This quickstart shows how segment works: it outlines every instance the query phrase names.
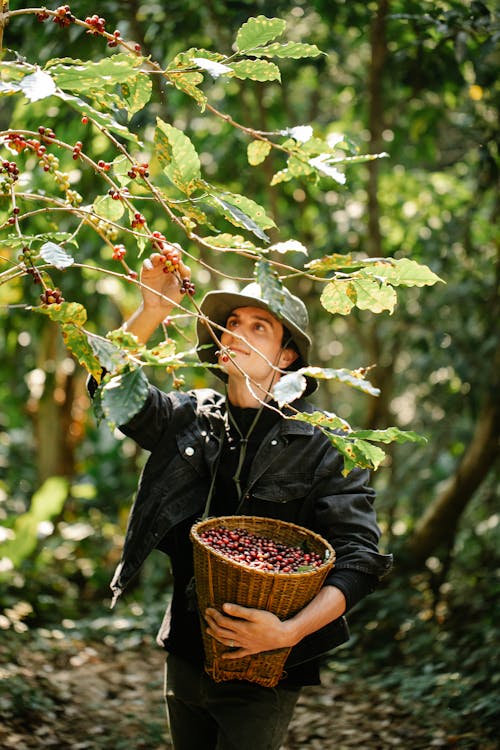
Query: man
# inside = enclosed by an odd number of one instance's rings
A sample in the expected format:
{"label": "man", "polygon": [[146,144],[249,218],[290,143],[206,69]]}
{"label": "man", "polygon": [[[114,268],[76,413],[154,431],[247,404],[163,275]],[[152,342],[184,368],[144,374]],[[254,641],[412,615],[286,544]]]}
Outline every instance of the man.
{"label": "man", "polygon": [[[307,332],[307,311],[302,301],[285,291],[280,316],[273,311],[256,283],[239,293],[209,292],[201,303],[202,316],[197,325],[200,359],[213,364],[215,373],[226,383],[224,395],[210,389],[165,394],[151,385],[143,407],[121,430],[151,453],[141,479],[129,521],[122,559],[111,585],[117,598],[154,547],[170,555],[174,586],[172,601],[158,638],[167,651],[167,703],[174,750],[279,750],[302,685],[319,684],[319,657],[349,638],[343,614],[376,586],[379,577],[391,566],[391,557],[378,552],[379,531],[373,508],[374,493],[366,484],[368,473],[357,468],[344,477],[342,457],[320,431],[307,423],[286,419],[272,400],[272,389],[285,370],[307,365],[311,342]],[[305,525],[328,539],[336,551],[336,565],[318,595],[301,612],[283,622],[270,612],[246,608],[228,601],[221,610],[197,613],[192,588],[193,566],[189,530],[206,507],[211,515],[242,514],[276,518]],[[201,627],[228,648],[228,660],[282,647],[292,647],[280,685],[271,689],[244,681],[215,682],[204,672]],[[179,273],[165,273],[161,254],[154,254],[142,264],[142,304],[123,327],[145,343],[171,310],[182,301],[180,277],[189,277],[189,270],[180,262]],[[300,411],[313,411],[302,397],[292,405]],[[306,395],[314,390],[317,382],[308,377]]]}

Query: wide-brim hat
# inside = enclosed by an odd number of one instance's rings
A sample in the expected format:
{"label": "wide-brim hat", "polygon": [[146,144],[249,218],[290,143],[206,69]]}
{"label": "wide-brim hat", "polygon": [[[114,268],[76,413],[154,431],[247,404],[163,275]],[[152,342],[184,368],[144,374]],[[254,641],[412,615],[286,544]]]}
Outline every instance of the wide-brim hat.
{"label": "wide-brim hat", "polygon": [[[268,301],[260,284],[253,282],[243,288],[241,292],[213,291],[207,293],[200,304],[201,313],[210,321],[219,326],[225,326],[230,313],[238,307],[257,307],[268,311],[286,328],[299,353],[299,357],[287,370],[295,370],[308,365],[311,346],[311,339],[307,332],[309,321],[307,309],[303,301],[283,287],[278,297]],[[201,361],[218,364],[217,347],[203,319],[199,317],[197,321],[198,355]],[[317,387],[317,382],[314,378],[306,376],[307,385],[303,395],[311,394]],[[227,374],[221,368],[214,368],[214,373],[222,380],[227,381]],[[216,328],[215,333],[220,339],[220,330]]]}

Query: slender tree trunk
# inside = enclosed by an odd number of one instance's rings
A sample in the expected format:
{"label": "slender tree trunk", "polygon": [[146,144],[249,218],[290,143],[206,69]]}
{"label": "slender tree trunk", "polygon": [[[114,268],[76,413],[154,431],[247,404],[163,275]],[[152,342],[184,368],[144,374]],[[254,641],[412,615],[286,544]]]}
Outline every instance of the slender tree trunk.
{"label": "slender tree trunk", "polygon": [[[379,0],[376,13],[373,19],[370,32],[371,58],[368,86],[369,108],[368,125],[370,133],[370,153],[378,153],[382,151],[382,135],[384,128],[384,109],[383,82],[387,51],[386,27],[389,4],[389,0]],[[367,244],[368,254],[372,257],[379,257],[382,253],[382,238],[380,228],[380,213],[378,197],[378,160],[368,162],[368,235]]]}
{"label": "slender tree trunk", "polygon": [[[379,0],[370,31],[371,58],[368,82],[368,125],[370,133],[369,151],[376,154],[383,150],[384,113],[385,109],[383,88],[386,61],[388,52],[386,34],[387,15],[389,10],[389,0]],[[381,396],[370,400],[366,421],[366,425],[371,428],[386,426],[390,420],[390,412],[389,405],[392,398],[395,354],[385,352],[387,345],[381,338],[378,321],[371,320],[368,324],[365,338],[369,361],[377,365],[370,376],[373,384],[381,390]],[[369,257],[382,257],[384,253],[380,224],[379,183],[379,164],[377,159],[368,163],[368,234],[366,244]],[[393,347],[397,344],[392,337],[389,346]]]}

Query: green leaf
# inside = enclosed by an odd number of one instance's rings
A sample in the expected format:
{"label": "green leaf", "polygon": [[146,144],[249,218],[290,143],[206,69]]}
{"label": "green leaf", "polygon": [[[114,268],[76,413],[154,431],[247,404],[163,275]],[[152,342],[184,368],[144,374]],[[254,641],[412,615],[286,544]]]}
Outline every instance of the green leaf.
{"label": "green leaf", "polygon": [[248,144],[247,151],[247,157],[250,165],[255,166],[263,162],[271,150],[272,146],[269,141],[255,140]]}
{"label": "green leaf", "polygon": [[287,309],[283,286],[273,266],[267,260],[258,260],[254,267],[254,276],[261,288],[261,297],[267,301],[271,309],[278,317],[285,313]]}
{"label": "green leaf", "polygon": [[30,102],[35,102],[48,97],[56,93],[56,85],[52,77],[47,73],[41,70],[37,70],[36,72],[24,77],[19,84],[19,88]]}
{"label": "green leaf", "polygon": [[300,177],[300,176],[312,174],[314,170],[304,158],[294,154],[292,154],[288,160],[288,168],[289,172],[292,177]]}
{"label": "green leaf", "polygon": [[303,374],[297,371],[285,374],[281,377],[274,387],[272,392],[274,398],[280,407],[286,404],[289,404],[301,396],[307,385],[307,381]]}
{"label": "green leaf", "polygon": [[201,168],[199,158],[195,148],[190,140],[183,132],[169,124],[165,123],[161,118],[157,118],[157,126],[154,139],[156,154],[166,176],[183,192],[189,195],[197,188],[197,181],[201,178]]}
{"label": "green leaf", "polygon": [[152,83],[151,79],[148,75],[141,73],[137,73],[120,84],[120,90],[122,99],[126,104],[126,108],[129,115],[133,115],[143,109],[150,100],[152,92]]}
{"label": "green leaf", "polygon": [[369,276],[388,283],[394,286],[418,287],[429,286],[444,281],[439,277],[428,267],[409,259],[404,258],[400,259],[393,259],[383,260],[368,267],[363,268],[359,273],[358,276]]}
{"label": "green leaf", "polygon": [[48,232],[34,235],[23,234],[22,236],[15,234],[10,234],[5,238],[0,240],[0,247],[15,248],[21,248],[27,245],[33,250],[33,245],[42,242],[51,242],[54,240],[67,243],[68,241],[75,245],[77,244],[73,234],[65,232]]}
{"label": "green leaf", "polygon": [[268,62],[264,60],[259,60],[248,59],[233,63],[230,66],[236,77],[240,79],[249,79],[257,81],[269,81],[276,80],[281,81],[281,74],[279,68],[273,63]]}
{"label": "green leaf", "polygon": [[254,252],[258,250],[254,244],[240,235],[234,235],[227,233],[220,233],[215,236],[208,236],[204,237],[204,240],[214,247],[227,248],[234,248],[248,250]]}
{"label": "green leaf", "polygon": [[360,309],[366,309],[376,313],[380,313],[387,309],[392,314],[397,300],[397,296],[393,287],[368,278],[352,278],[349,286],[355,290],[356,298],[356,306]]}
{"label": "green leaf", "polygon": [[323,307],[331,313],[344,315],[349,313],[355,304],[355,297],[352,292],[347,281],[335,279],[326,285],[320,297],[320,301]]}
{"label": "green leaf", "polygon": [[357,260],[353,259],[350,254],[339,254],[335,253],[311,261],[305,267],[315,273],[325,273],[331,271],[354,271],[373,263],[390,263],[390,259],[387,260],[378,258],[374,259],[368,258]]}
{"label": "green leaf", "polygon": [[358,437],[354,437],[350,427],[347,423],[336,415],[317,411],[310,414],[300,412],[294,415],[293,419],[307,422],[319,427],[334,447],[344,456],[344,468],[342,472],[345,476],[355,467],[371,469],[376,470],[386,456],[383,450]]}
{"label": "green leaf", "polygon": [[383,430],[354,430],[351,434],[352,437],[359,438],[366,440],[385,443],[394,443],[392,442],[403,443],[410,442],[423,444],[427,442],[426,438],[413,431],[403,431],[396,427],[390,427]]}
{"label": "green leaf", "polygon": [[264,208],[252,200],[242,195],[225,192],[215,192],[212,188],[212,192],[209,198],[209,203],[220,208],[224,217],[234,225],[248,230],[265,242],[269,242],[269,238],[262,229],[274,227],[275,223],[265,212]]}
{"label": "green leaf", "polygon": [[66,346],[85,369],[98,380],[101,378],[101,365],[89,343],[86,332],[73,324],[63,324],[61,328],[64,341]]}
{"label": "green leaf", "polygon": [[89,60],[85,61],[71,58],[52,59],[46,65],[45,70],[49,69],[52,76],[60,88],[69,90],[74,93],[86,93],[89,89],[106,88],[126,82],[130,77],[135,77],[138,73],[138,69],[142,63],[143,58],[125,53],[118,53],[97,61]]}
{"label": "green leaf", "polygon": [[318,379],[333,380],[344,383],[356,389],[373,396],[379,396],[381,391],[364,378],[361,372],[356,370],[325,368],[311,366],[307,366],[297,371],[305,375]]}
{"label": "green leaf", "polygon": [[298,413],[292,418],[309,423],[327,430],[336,430],[345,433],[349,433],[351,429],[349,424],[344,420],[335,414],[325,411],[315,411],[311,413]]}
{"label": "green leaf", "polygon": [[109,194],[104,196],[100,196],[95,199],[92,207],[94,212],[100,217],[114,222],[119,220],[122,216],[124,212],[124,207],[121,200],[114,200]]}
{"label": "green leaf", "polygon": [[141,368],[137,368],[112,377],[105,383],[102,389],[102,407],[107,420],[111,425],[124,425],[138,413],[145,402],[148,392],[148,381]]}
{"label": "green leaf", "polygon": [[253,18],[249,18],[248,21],[241,26],[237,33],[236,40],[236,47],[239,52],[245,52],[250,49],[261,46],[281,35],[285,31],[286,23],[284,20],[276,18],[268,18],[262,15]]}
{"label": "green leaf", "polygon": [[246,54],[258,57],[264,56],[267,57],[290,58],[296,59],[310,57],[315,57],[323,53],[316,45],[294,42],[281,43],[277,42],[266,46],[258,48],[245,50]]}
{"label": "green leaf", "polygon": [[285,182],[288,182],[293,179],[293,175],[289,171],[288,169],[282,169],[275,174],[272,178],[270,184],[272,186]]}
{"label": "green leaf", "polygon": [[127,127],[118,123],[106,112],[100,112],[94,108],[87,102],[72,94],[62,91],[57,90],[55,94],[58,98],[67,103],[81,114],[85,114],[92,118],[97,123],[109,131],[118,135],[124,139],[132,142],[137,145],[141,145],[137,135],[129,131]]}
{"label": "green leaf", "polygon": [[32,307],[33,311],[46,315],[53,320],[60,323],[67,324],[71,323],[79,327],[83,326],[87,319],[87,312],[82,304],[74,302],[62,302],[63,303],[43,306]]}
{"label": "green leaf", "polygon": [[60,270],[62,270],[70,266],[74,263],[74,258],[70,255],[60,246],[50,241],[44,243],[40,249],[40,255],[43,260]]}
{"label": "green leaf", "polygon": [[98,360],[101,366],[110,372],[112,372],[126,362],[126,358],[123,352],[112,342],[86,331],[86,335],[90,346],[94,355]]}
{"label": "green leaf", "polygon": [[203,82],[204,78],[202,74],[197,72],[168,72],[168,77],[175,87],[194,99],[198,104],[202,112],[204,111],[208,100],[204,93],[198,88],[199,84]]}

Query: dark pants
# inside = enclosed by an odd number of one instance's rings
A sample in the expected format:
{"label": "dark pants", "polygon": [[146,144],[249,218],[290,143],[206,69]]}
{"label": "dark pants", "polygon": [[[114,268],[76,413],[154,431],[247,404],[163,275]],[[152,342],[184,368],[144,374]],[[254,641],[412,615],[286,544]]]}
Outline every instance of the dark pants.
{"label": "dark pants", "polygon": [[244,681],[214,682],[205,672],[179,657],[169,654],[166,663],[165,693],[171,734],[175,750],[279,750],[286,736],[288,726],[301,688],[266,688]]}

